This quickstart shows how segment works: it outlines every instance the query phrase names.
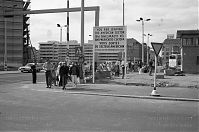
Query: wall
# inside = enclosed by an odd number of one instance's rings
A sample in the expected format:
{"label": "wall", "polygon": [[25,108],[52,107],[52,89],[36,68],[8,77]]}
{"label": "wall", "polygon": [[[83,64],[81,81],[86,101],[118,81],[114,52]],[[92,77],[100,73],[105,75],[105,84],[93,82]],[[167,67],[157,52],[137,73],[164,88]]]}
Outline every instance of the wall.
{"label": "wall", "polygon": [[194,47],[186,46],[188,47],[183,47],[183,59],[184,57],[183,62],[183,71],[186,73],[199,73],[199,64],[197,64],[197,56],[199,56],[199,47],[193,46]]}

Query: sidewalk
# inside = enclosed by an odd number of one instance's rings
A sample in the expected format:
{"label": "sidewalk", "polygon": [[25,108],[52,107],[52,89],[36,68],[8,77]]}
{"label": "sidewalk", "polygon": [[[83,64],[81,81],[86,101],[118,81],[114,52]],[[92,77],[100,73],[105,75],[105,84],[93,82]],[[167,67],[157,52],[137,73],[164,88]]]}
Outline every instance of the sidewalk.
{"label": "sidewalk", "polygon": [[[198,75],[175,76],[166,76],[165,79],[158,79],[159,82],[166,81],[168,85],[160,87],[157,87],[157,91],[160,95],[160,97],[150,96],[151,92],[152,92],[153,88],[150,83],[153,83],[153,76],[148,76],[148,74],[143,74],[133,73],[128,75],[127,84],[126,86],[124,83],[124,79],[121,79],[120,77],[113,80],[101,80],[102,82],[101,83],[93,84],[80,84],[76,87],[78,88],[67,87],[66,93],[75,94],[93,95],[104,96],[122,97],[129,98],[153,99],[164,100],[185,101],[194,101],[199,102],[199,94]],[[51,87],[54,89],[47,89],[45,83],[46,82],[39,82],[36,84],[29,84],[25,85],[29,88],[32,88],[32,90],[40,91],[59,92],[63,92],[60,87],[55,86]]]}
{"label": "sidewalk", "polygon": [[[172,87],[189,88],[194,88],[199,89],[199,74],[185,74],[185,76],[165,76],[164,74],[164,79],[156,79],[157,86],[160,87]],[[148,73],[142,73],[140,74],[136,72],[135,73],[131,73],[127,74],[127,85],[145,86],[150,86],[154,84],[154,76],[149,76]],[[116,83],[122,82],[120,83],[125,83],[125,80],[120,77],[110,81],[114,82],[118,82]],[[157,74],[159,74],[158,72]],[[163,73],[162,74],[163,76]]]}
{"label": "sidewalk", "polygon": [[[127,81],[126,79],[127,84],[125,86],[125,79],[122,79],[121,76],[111,80],[110,79],[106,79],[96,80],[96,84],[79,84],[77,88],[68,88],[67,92],[75,94],[87,94],[92,95],[109,96],[124,97],[133,98],[154,99],[174,100],[185,101],[198,101],[199,103],[199,75],[197,74],[185,74],[185,76],[164,76],[164,79],[157,79],[157,91],[160,95],[160,97],[156,97],[150,96],[150,92],[151,93],[153,89],[154,77],[150,76],[146,73],[138,74],[140,73],[134,72],[136,73],[131,73],[127,74]],[[52,90],[50,89],[46,89],[46,87],[45,82],[39,82],[36,84],[26,84],[27,88],[28,87],[34,88],[36,90]],[[17,73],[22,73],[19,71],[0,71],[0,75],[2,74]],[[57,90],[62,91],[60,87],[57,87],[53,86],[53,90]]]}
{"label": "sidewalk", "polygon": [[3,74],[10,74],[21,73],[21,72],[17,70],[15,71],[0,71],[0,75]]}

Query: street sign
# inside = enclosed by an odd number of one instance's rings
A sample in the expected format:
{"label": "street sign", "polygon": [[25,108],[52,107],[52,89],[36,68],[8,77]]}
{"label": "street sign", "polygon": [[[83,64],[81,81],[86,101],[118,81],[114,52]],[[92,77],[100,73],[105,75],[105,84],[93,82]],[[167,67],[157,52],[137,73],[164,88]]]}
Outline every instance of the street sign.
{"label": "street sign", "polygon": [[[125,26],[97,26],[93,28],[93,54],[95,54],[95,52],[102,53],[116,53],[116,54],[120,52],[124,54],[122,58],[124,59],[126,65],[127,59],[127,27]],[[95,68],[95,58],[93,55],[93,69],[96,69]],[[93,82],[94,84],[95,75],[94,70],[93,71]],[[126,83],[126,66],[125,68],[125,85]]]}
{"label": "street sign", "polygon": [[125,50],[126,42],[126,34],[127,30],[126,26],[98,26],[93,28],[93,38],[95,47],[95,51],[98,52],[118,52],[123,51]]}
{"label": "street sign", "polygon": [[156,79],[157,65],[157,58],[161,49],[163,45],[163,43],[159,43],[151,42],[151,44],[156,55],[155,58],[155,64],[154,77],[154,88],[151,94],[151,96],[159,96],[161,95],[157,93],[156,88]]}
{"label": "street sign", "polygon": [[151,44],[156,55],[157,56],[158,56],[161,49],[163,45],[163,43],[159,43],[151,42]]}
{"label": "street sign", "polygon": [[77,56],[81,56],[83,51],[83,47],[81,46],[77,47],[75,47],[75,55]]}

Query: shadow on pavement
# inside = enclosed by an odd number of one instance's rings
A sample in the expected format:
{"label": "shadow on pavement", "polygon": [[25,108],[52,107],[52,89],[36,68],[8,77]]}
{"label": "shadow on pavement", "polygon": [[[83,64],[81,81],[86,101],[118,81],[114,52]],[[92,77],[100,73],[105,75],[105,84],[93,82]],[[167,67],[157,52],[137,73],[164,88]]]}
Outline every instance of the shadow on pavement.
{"label": "shadow on pavement", "polygon": [[[97,80],[96,79],[95,84],[114,84],[121,85],[125,85],[125,83],[120,81],[116,81],[111,79],[99,79],[101,80]],[[137,83],[127,82],[126,86],[127,85],[138,86],[150,86],[150,84],[142,83]],[[89,84],[90,83],[93,83],[89,81],[90,82],[86,82]]]}
{"label": "shadow on pavement", "polygon": [[99,92],[110,92],[112,90],[99,89],[83,88],[77,88],[79,87],[75,88],[67,88],[67,90],[74,91],[86,91]]}

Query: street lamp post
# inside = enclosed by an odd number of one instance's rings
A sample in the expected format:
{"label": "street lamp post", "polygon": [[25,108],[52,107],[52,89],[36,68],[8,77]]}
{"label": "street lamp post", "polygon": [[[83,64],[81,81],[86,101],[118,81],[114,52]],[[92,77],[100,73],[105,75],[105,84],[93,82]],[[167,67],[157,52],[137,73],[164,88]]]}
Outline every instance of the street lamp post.
{"label": "street lamp post", "polygon": [[149,65],[149,52],[148,48],[149,44],[149,37],[153,35],[148,33],[148,39],[147,42],[148,40],[147,45],[147,65]]}
{"label": "street lamp post", "polygon": [[[62,29],[63,27],[67,27],[67,25],[63,25],[63,26],[59,24],[57,24],[57,27],[61,28],[60,29],[60,44],[62,44]],[[58,48],[58,59],[59,57],[59,52],[60,48]],[[53,51],[53,57],[54,55],[54,49]]]}
{"label": "street lamp post", "polygon": [[140,22],[141,20],[142,24],[142,63],[144,63],[144,21],[150,21],[152,19],[143,19],[141,16],[140,19],[136,20],[136,21]]}
{"label": "street lamp post", "polygon": [[[90,64],[90,52],[89,54],[89,66]],[[91,37],[92,37],[92,35],[88,35]]]}
{"label": "street lamp post", "polygon": [[63,27],[67,27],[67,25],[60,26],[62,25],[58,24],[57,23],[57,27],[60,27],[60,45],[62,42],[62,29]]}

